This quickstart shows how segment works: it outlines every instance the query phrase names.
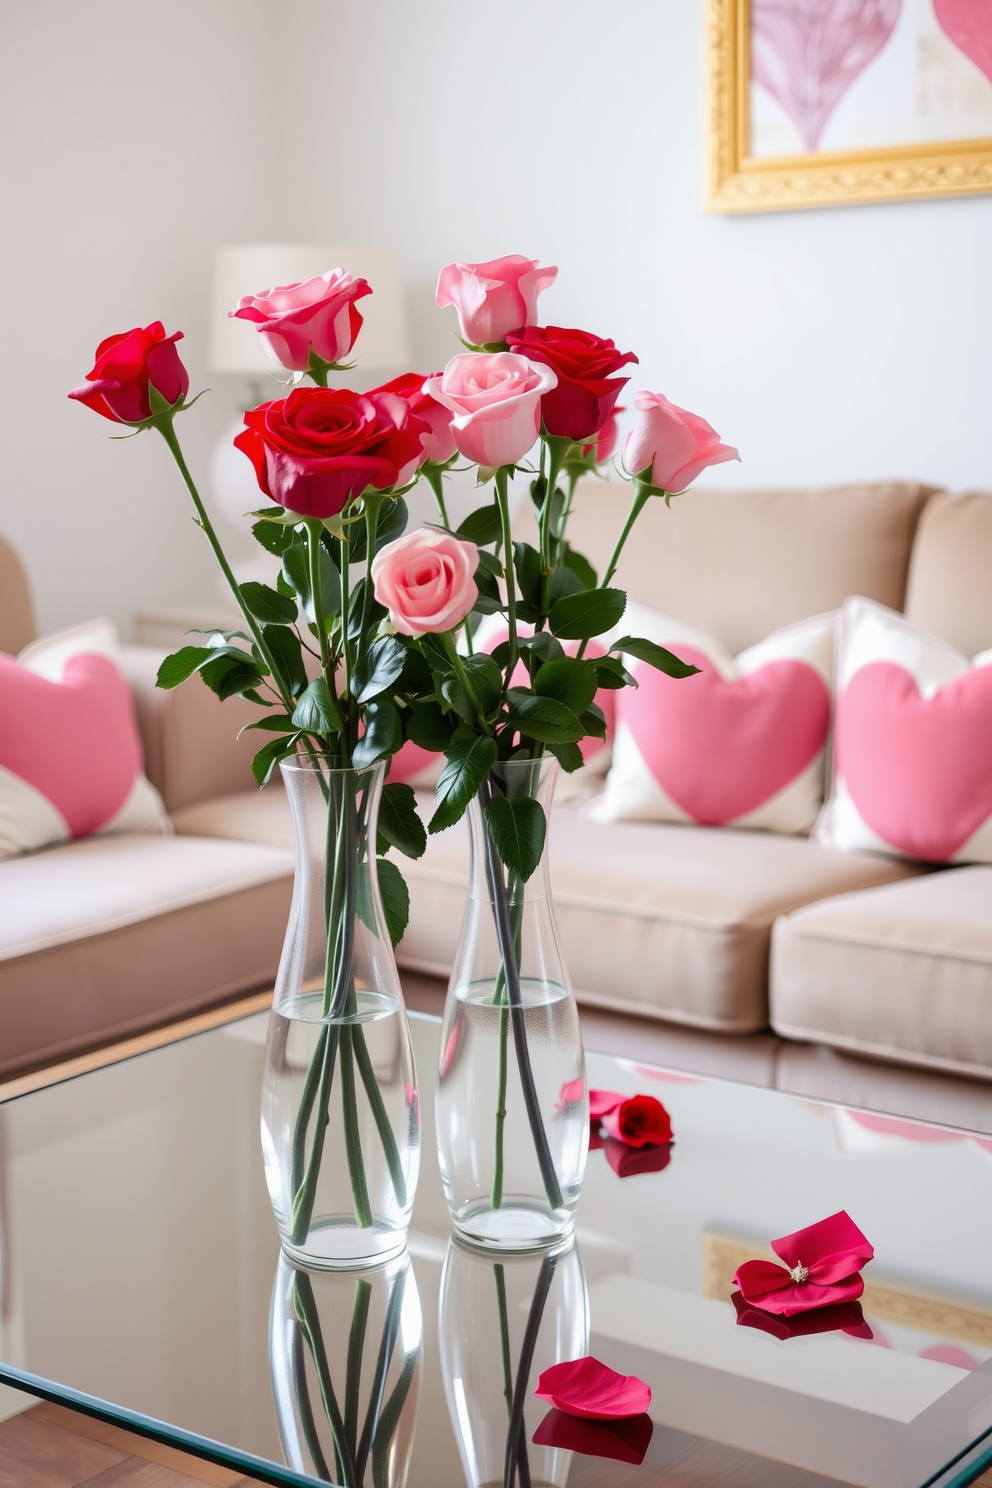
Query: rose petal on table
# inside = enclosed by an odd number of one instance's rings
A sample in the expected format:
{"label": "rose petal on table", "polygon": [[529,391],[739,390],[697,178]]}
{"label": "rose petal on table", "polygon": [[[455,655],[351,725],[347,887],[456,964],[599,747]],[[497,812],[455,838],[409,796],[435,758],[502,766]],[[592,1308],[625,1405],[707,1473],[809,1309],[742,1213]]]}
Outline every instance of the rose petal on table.
{"label": "rose petal on table", "polygon": [[596,1144],[604,1148],[608,1164],[621,1179],[648,1173],[661,1172],[670,1164],[672,1152],[672,1143],[659,1146],[632,1147],[609,1137],[605,1138],[599,1137]]}
{"label": "rose petal on table", "polygon": [[624,1102],[627,1098],[623,1093],[604,1090],[590,1089],[589,1093],[590,1109],[590,1116],[592,1120],[600,1119]]}
{"label": "rose petal on table", "polygon": [[786,1270],[766,1261],[754,1260],[741,1263],[732,1281],[740,1290],[746,1300],[769,1312],[788,1316],[829,1304],[855,1300],[862,1295],[864,1287],[863,1277],[858,1273],[829,1284],[821,1284],[810,1278],[798,1284]]}
{"label": "rose petal on table", "polygon": [[672,1140],[673,1133],[671,1119],[665,1107],[654,1096],[637,1094],[625,1100],[602,1117],[602,1125],[610,1136],[633,1147],[642,1147],[648,1145],[662,1145]]}
{"label": "rose petal on table", "polygon": [[874,1249],[846,1212],[841,1210],[817,1223],[771,1242],[771,1247],[790,1270],[800,1265],[808,1269],[811,1280],[824,1284],[839,1281],[852,1275],[874,1257]]}
{"label": "rose petal on table", "polygon": [[635,1376],[621,1375],[590,1355],[577,1360],[561,1362],[546,1369],[540,1376],[534,1394],[567,1414],[597,1420],[624,1418],[641,1414],[647,1410],[651,1401],[651,1387]]}
{"label": "rose petal on table", "polygon": [[830,1304],[789,1317],[771,1313],[747,1302],[739,1291],[732,1294],[731,1301],[735,1309],[738,1325],[757,1329],[782,1340],[834,1331],[843,1331],[852,1336],[871,1340],[874,1335],[864,1316],[860,1301],[853,1301]]}
{"label": "rose petal on table", "polygon": [[539,1424],[532,1438],[533,1444],[639,1465],[643,1462],[653,1433],[653,1420],[645,1413],[612,1421],[599,1421],[573,1416],[552,1408]]}

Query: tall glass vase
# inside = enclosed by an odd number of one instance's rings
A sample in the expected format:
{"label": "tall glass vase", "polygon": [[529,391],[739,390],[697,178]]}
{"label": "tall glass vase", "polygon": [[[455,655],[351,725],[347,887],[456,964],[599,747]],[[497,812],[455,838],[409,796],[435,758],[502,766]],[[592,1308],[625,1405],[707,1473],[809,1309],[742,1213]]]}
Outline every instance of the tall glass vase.
{"label": "tall glass vase", "polygon": [[296,872],[290,918],[277,977],[265,1057],[262,1100],[262,1142],[267,1185],[283,1247],[295,1260],[317,1268],[378,1263],[404,1249],[418,1178],[420,1133],[417,1083],[408,1021],[380,897],[376,863],[377,820],[385,763],[362,769],[331,769],[324,759],[300,755],[282,764],[296,835]]}
{"label": "tall glass vase", "polygon": [[511,761],[496,767],[469,808],[471,843],[470,883],[457,955],[444,1012],[436,1106],[436,1122],[440,1167],[449,1211],[456,1231],[473,1243],[501,1250],[523,1250],[567,1237],[572,1228],[588,1151],[589,1123],[584,1058],[577,1009],[560,949],[548,876],[547,841],[537,868],[526,881],[504,869],[487,823],[486,806],[495,799],[537,802],[548,819],[558,766],[553,758]]}

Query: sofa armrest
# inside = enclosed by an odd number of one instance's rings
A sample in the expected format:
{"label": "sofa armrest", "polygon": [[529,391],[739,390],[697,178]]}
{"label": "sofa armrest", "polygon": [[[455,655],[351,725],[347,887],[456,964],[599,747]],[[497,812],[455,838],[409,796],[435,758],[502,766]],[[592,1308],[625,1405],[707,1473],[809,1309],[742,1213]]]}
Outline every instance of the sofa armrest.
{"label": "sofa armrest", "polygon": [[238,731],[261,714],[262,710],[235,696],[222,703],[196,675],[170,692],[155,687],[155,677],[166,650],[141,646],[123,646],[119,656],[120,665],[132,689],[138,726],[144,747],[146,773],[163,798],[169,813],[203,800],[255,788],[249,764],[261,741],[255,731],[237,738]]}

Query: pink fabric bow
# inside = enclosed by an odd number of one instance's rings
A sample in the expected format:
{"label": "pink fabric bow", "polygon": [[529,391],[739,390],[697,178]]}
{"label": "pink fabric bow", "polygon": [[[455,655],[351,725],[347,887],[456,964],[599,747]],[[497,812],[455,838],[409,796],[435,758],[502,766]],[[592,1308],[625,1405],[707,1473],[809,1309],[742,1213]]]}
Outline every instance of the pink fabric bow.
{"label": "pink fabric bow", "polygon": [[781,1267],[765,1260],[748,1260],[739,1267],[733,1279],[745,1301],[767,1312],[788,1316],[826,1305],[855,1300],[862,1295],[864,1284],[859,1269],[874,1257],[874,1249],[844,1210],[806,1228],[771,1242],[771,1247],[786,1265]]}

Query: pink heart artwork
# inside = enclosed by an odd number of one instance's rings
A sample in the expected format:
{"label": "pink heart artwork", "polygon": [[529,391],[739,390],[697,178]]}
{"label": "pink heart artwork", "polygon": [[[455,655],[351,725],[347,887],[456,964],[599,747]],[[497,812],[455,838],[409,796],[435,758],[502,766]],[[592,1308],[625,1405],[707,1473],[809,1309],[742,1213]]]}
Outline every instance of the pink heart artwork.
{"label": "pink heart artwork", "polygon": [[979,68],[988,80],[992,83],[992,0],[933,0],[934,12],[939,25],[952,43]]}
{"label": "pink heart artwork", "polygon": [[[845,93],[889,41],[898,20],[903,0],[751,0],[750,15],[751,76],[780,104],[798,130],[809,152],[818,150],[824,127]],[[962,9],[968,0],[957,0]]]}
{"label": "pink heart artwork", "polygon": [[622,694],[622,715],[647,766],[670,798],[697,822],[716,826],[744,816],[784,789],[813,761],[826,742],[830,708],[829,692],[820,674],[806,663],[791,658],[771,662],[735,682],[724,681],[706,654],[683,644],[678,646],[679,657],[700,667],[700,674],[677,681],[645,665],[637,669],[638,688]]}
{"label": "pink heart artwork", "polygon": [[17,664],[13,658],[0,653],[0,765],[41,792],[63,816],[73,837],[87,836],[111,820],[126,802],[142,766],[128,686],[109,658],[93,654],[76,655],[67,662],[61,683],[52,682]]}
{"label": "pink heart artwork", "polygon": [[868,663],[854,674],[839,701],[837,715],[837,768],[861,817],[880,838],[906,854],[933,862],[949,862],[992,813],[992,667],[977,667],[946,684],[929,699],[922,698],[912,674],[894,662]]}

